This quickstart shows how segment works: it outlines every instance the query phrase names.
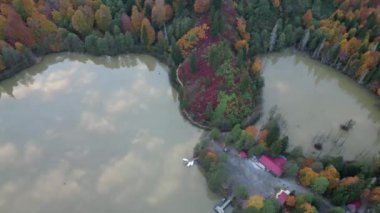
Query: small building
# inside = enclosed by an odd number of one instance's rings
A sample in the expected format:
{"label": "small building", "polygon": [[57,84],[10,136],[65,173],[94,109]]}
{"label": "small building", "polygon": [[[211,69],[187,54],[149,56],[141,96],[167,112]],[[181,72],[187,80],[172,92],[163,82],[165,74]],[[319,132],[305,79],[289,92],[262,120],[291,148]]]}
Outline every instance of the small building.
{"label": "small building", "polygon": [[240,158],[244,159],[248,158],[248,154],[247,151],[242,150],[242,152],[241,150],[239,154]]}
{"label": "small building", "polygon": [[273,158],[267,155],[263,155],[259,158],[259,162],[265,166],[267,170],[268,170],[273,174],[276,176],[280,177],[283,173],[283,170],[287,160],[284,156]]}
{"label": "small building", "polygon": [[354,201],[353,201],[348,204],[347,203],[347,207],[346,205],[348,211],[354,213],[358,212],[359,208],[360,210],[361,204],[360,200],[356,200]]}
{"label": "small building", "polygon": [[280,204],[281,205],[283,205],[286,201],[290,193],[290,191],[289,190],[285,190],[281,189],[276,195],[276,198]]}

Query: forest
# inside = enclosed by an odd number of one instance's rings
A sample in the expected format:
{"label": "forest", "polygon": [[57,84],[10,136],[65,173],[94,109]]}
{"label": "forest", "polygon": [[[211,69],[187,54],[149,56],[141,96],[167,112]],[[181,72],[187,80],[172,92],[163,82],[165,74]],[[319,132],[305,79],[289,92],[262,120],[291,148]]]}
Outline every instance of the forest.
{"label": "forest", "polygon": [[[230,129],[237,123],[244,124],[256,120],[260,106],[263,81],[260,75],[261,65],[260,55],[292,47],[308,53],[312,57],[339,70],[375,93],[380,94],[380,67],[379,63],[380,19],[379,1],[373,0],[333,0],[248,0],[233,1],[211,0],[102,0],[2,0],[0,8],[0,78],[4,79],[36,63],[46,54],[66,51],[84,53],[95,55],[115,55],[125,53],[149,53],[166,62],[172,68],[171,77],[174,83],[177,75],[182,85],[181,96],[181,107],[189,119],[201,126],[217,126],[223,129]],[[178,73],[174,72],[179,66]]]}
{"label": "forest", "polygon": [[178,74],[178,79],[182,85],[181,96],[181,107],[189,119],[201,126],[217,126],[223,129],[231,129],[235,124],[251,122],[257,118],[257,112],[252,114],[252,110],[259,111],[263,81],[260,75],[261,65],[260,55],[292,47],[308,53],[312,57],[339,70],[375,93],[380,94],[380,67],[379,63],[380,19],[379,1],[373,0],[336,0],[332,1],[326,0],[247,0],[233,1],[211,0],[131,0],[124,1],[97,0],[2,0],[0,8],[0,78],[6,78],[36,63],[46,54],[64,51],[86,53],[94,55],[115,55],[125,53],[149,53],[165,61],[172,69],[171,76],[173,80]]}
{"label": "forest", "polygon": [[[294,48],[348,76],[380,97],[380,1],[375,0],[195,0],[0,0],[0,80],[10,77],[16,73],[39,62],[42,57],[51,53],[66,52],[85,53],[98,56],[132,53],[150,54],[165,62],[171,68],[170,75],[173,86],[180,91],[180,106],[184,114],[193,124],[208,129],[216,127],[222,130],[232,130],[224,139],[218,129],[211,131],[214,139],[223,138],[223,142],[239,149],[245,149],[250,156],[268,153],[273,156],[288,155],[290,160],[284,175],[297,176],[301,184],[312,189],[316,193],[330,198],[333,204],[340,206],[359,198],[362,192],[375,204],[380,202],[380,189],[371,185],[371,177],[380,175],[380,165],[374,169],[366,165],[344,162],[342,158],[327,159],[320,161],[309,159],[298,153],[286,153],[288,137],[279,137],[279,129],[274,125],[267,125],[253,146],[248,146],[248,142],[254,138],[245,127],[257,120],[261,104],[261,92],[264,82],[261,76],[262,62],[260,58],[263,54]],[[201,166],[218,174],[206,174],[210,188],[214,188],[209,180],[222,183],[219,167],[223,162],[213,153],[197,146],[196,152],[204,158]],[[299,212],[315,212],[314,199],[306,195],[292,195],[286,202],[286,208]],[[278,207],[272,201],[257,197],[240,196],[247,198],[248,206],[263,210],[242,210],[248,212],[270,212]]]}

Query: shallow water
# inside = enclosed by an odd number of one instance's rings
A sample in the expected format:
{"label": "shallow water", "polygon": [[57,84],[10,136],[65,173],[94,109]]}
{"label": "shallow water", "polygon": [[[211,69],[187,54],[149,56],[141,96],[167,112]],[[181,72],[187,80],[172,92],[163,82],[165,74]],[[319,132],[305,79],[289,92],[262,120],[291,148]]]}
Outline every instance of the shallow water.
{"label": "shallow water", "polygon": [[[278,111],[282,116],[286,122],[286,127],[289,137],[291,147],[298,146],[302,146],[304,151],[309,154],[316,156],[330,155],[335,156],[342,156],[348,160],[371,158],[380,152],[380,109],[375,105],[380,103],[379,98],[370,93],[365,89],[347,77],[336,71],[309,58],[301,53],[296,53],[284,52],[286,53],[270,54],[264,58],[264,63],[263,74],[265,81],[265,86],[263,92],[263,104],[264,112],[267,114],[273,106],[277,106]],[[316,150],[313,146],[313,139],[317,136],[325,135],[328,138],[321,140],[323,149],[321,152]],[[351,130],[346,132],[340,130],[340,124],[344,123],[350,119],[354,119],[355,124]],[[266,119],[265,116],[262,121]]]}
{"label": "shallow water", "polygon": [[210,197],[204,178],[196,167],[186,169],[181,162],[182,157],[190,157],[201,132],[185,121],[179,112],[176,92],[172,90],[168,79],[167,68],[152,57],[139,55],[132,55],[117,57],[92,57],[76,54],[59,54],[46,57],[40,64],[24,71],[10,79],[0,83],[1,96],[0,101],[0,212],[15,213],[45,213],[121,212],[125,213],[172,212],[213,212],[214,198]]}

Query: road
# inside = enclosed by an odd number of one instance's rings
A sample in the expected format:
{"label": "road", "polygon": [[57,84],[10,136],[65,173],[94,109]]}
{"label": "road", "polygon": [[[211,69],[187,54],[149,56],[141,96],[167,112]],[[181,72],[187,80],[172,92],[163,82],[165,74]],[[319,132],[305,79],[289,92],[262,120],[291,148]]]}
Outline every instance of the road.
{"label": "road", "polygon": [[[233,184],[238,186],[241,185],[245,186],[250,194],[258,194],[268,198],[274,198],[278,190],[283,189],[287,189],[291,191],[295,190],[296,194],[301,193],[311,193],[315,196],[320,212],[324,212],[332,207],[329,201],[322,197],[313,193],[311,190],[302,186],[295,182],[294,178],[280,178],[276,177],[263,169],[255,165],[254,160],[250,159],[241,159],[238,153],[235,149],[231,149],[226,153],[227,157],[227,165],[228,171],[231,177]],[[223,147],[219,143],[212,141],[209,144],[212,149],[218,153],[223,153]]]}

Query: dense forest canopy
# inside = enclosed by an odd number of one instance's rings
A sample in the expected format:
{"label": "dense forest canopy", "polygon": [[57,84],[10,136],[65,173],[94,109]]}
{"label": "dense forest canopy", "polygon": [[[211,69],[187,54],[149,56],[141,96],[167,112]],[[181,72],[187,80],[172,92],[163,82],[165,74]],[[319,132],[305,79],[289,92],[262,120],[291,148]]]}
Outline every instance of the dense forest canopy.
{"label": "dense forest canopy", "polygon": [[[380,67],[379,63],[380,21],[380,3],[376,0],[232,0],[225,1],[219,0],[2,0],[0,7],[0,76],[6,77],[37,62],[39,57],[50,53],[67,51],[76,52],[83,52],[95,55],[113,55],[131,52],[151,53],[166,60],[174,70],[179,65],[178,77],[184,87],[181,97],[181,107],[187,112],[189,117],[203,125],[230,128],[252,114],[252,110],[260,106],[261,89],[263,82],[260,76],[261,61],[258,55],[291,47],[307,52],[314,58],[339,70],[380,95]],[[177,75],[172,71],[172,77]]]}

